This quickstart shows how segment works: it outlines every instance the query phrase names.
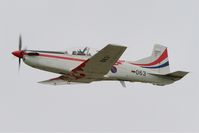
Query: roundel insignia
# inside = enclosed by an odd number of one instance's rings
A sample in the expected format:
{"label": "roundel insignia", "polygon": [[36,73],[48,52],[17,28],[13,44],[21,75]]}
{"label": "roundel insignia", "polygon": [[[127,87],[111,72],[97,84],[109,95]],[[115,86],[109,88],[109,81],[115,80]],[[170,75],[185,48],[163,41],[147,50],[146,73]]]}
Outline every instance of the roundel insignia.
{"label": "roundel insignia", "polygon": [[112,66],[111,71],[112,73],[116,73],[117,72],[117,68],[114,66]]}

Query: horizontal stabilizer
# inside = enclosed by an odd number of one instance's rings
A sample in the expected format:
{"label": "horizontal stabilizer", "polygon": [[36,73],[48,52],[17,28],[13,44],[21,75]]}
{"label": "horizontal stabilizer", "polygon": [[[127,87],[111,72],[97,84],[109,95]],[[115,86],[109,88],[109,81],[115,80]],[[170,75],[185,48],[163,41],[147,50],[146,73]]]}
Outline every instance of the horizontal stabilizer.
{"label": "horizontal stabilizer", "polygon": [[155,73],[157,74],[151,73],[151,75],[159,76],[162,76],[173,80],[176,81],[181,79],[190,72],[180,71],[175,71],[177,72],[173,72],[168,74],[159,74]]}
{"label": "horizontal stabilizer", "polygon": [[170,73],[165,75],[165,76],[173,78],[175,80],[179,80],[189,73],[190,72],[180,71],[175,71],[177,72]]}

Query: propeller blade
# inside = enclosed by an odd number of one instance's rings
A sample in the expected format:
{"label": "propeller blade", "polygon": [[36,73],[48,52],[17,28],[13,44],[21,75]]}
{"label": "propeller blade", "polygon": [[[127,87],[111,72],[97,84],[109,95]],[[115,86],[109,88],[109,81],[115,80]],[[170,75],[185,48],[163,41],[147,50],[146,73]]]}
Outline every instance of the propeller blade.
{"label": "propeller blade", "polygon": [[19,39],[19,50],[23,49],[22,48],[22,38],[20,34]]}
{"label": "propeller blade", "polygon": [[21,58],[19,58],[18,71],[20,71],[21,63]]}
{"label": "propeller blade", "polygon": [[[19,39],[19,51],[23,50],[22,49],[22,38],[20,34]],[[21,63],[21,58],[19,58],[18,71],[19,72],[20,71]]]}

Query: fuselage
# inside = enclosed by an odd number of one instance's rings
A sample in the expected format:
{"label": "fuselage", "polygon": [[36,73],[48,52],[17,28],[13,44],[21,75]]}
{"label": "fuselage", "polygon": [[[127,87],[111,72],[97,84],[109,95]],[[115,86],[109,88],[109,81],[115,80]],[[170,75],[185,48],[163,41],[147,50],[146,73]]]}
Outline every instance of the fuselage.
{"label": "fuselage", "polygon": [[[85,61],[91,57],[92,56],[82,55],[76,55],[64,54],[44,53],[40,53],[36,56],[30,56],[25,54],[23,57],[23,61],[28,65],[35,68],[42,70],[59,74],[66,74],[68,73],[77,67]],[[124,81],[137,82],[141,82],[150,83],[158,85],[164,85],[173,83],[174,81],[170,79],[164,77],[158,76],[153,75],[155,72],[150,69],[144,68],[141,67],[133,64],[133,62],[121,60],[118,60],[113,66],[112,68],[103,78],[99,79],[95,79],[95,81],[108,80],[117,80]]]}

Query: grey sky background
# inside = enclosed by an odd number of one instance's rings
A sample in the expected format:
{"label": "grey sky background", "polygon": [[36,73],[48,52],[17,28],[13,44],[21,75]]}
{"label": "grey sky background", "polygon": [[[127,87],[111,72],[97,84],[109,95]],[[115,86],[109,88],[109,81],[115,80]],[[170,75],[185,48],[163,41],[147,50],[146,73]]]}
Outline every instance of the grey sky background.
{"label": "grey sky background", "polygon": [[[199,65],[198,61],[199,39],[199,9],[197,0],[108,0],[13,0],[0,0],[0,42],[1,62],[0,113],[0,131],[108,131],[118,131],[145,132],[149,131],[166,132],[187,132],[194,131],[199,132],[199,88],[198,71]],[[18,37],[21,32],[23,39],[23,46],[31,49],[54,50],[64,50],[71,47],[82,46],[90,46],[99,49],[110,43],[121,44],[128,47],[121,59],[136,60],[150,55],[154,44],[157,43],[165,45],[169,48],[170,67],[172,71],[179,70],[183,70],[190,71],[190,74],[180,81],[168,86],[162,87],[154,86],[149,84],[133,83],[127,83],[128,88],[122,88],[119,82],[98,82],[85,85],[59,86],[47,86],[36,83],[39,81],[49,79],[58,75],[34,69],[22,63],[20,75],[17,71],[18,65],[18,59],[12,56],[10,53],[18,48]]]}

